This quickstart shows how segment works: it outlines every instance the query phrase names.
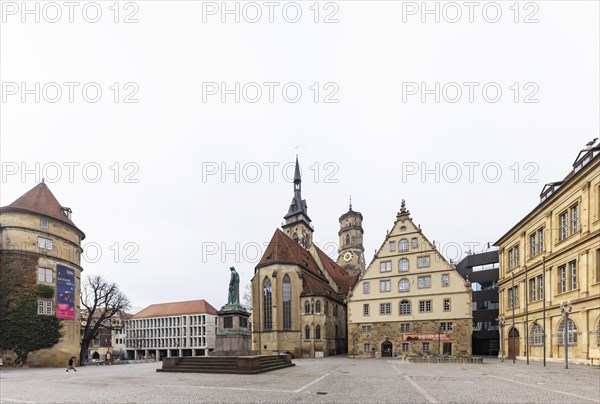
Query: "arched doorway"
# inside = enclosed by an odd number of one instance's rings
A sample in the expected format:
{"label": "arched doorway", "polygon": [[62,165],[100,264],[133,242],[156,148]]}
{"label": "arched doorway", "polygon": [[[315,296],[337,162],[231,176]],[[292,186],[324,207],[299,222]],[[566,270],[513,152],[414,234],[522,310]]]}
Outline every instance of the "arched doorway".
{"label": "arched doorway", "polygon": [[520,343],[519,333],[517,329],[513,327],[509,328],[508,341],[508,359],[512,359],[519,355]]}
{"label": "arched doorway", "polygon": [[387,340],[383,342],[381,346],[381,356],[384,357],[392,357],[392,351],[393,345],[389,340],[388,342]]}
{"label": "arched doorway", "polygon": [[100,356],[98,352],[96,350],[92,355],[92,359],[99,360]]}

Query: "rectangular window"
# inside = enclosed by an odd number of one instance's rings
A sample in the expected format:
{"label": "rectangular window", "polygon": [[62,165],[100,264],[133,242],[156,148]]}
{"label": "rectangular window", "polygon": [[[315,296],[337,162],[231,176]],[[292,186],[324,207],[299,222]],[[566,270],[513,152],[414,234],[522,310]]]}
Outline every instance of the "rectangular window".
{"label": "rectangular window", "polygon": [[443,274],[441,275],[442,279],[442,286],[444,287],[449,286],[449,274]]}
{"label": "rectangular window", "polygon": [[451,322],[444,322],[440,323],[440,330],[443,331],[452,331],[453,327],[453,323]]}
{"label": "rectangular window", "polygon": [[413,248],[417,248],[418,246],[418,240],[416,237],[411,239],[411,247]]}
{"label": "rectangular window", "polygon": [[372,331],[372,326],[370,325],[363,325],[362,328],[362,333],[371,333]]}
{"label": "rectangular window", "polygon": [[44,301],[42,300],[38,300],[38,304],[37,313],[41,315],[45,314],[44,313]]}
{"label": "rectangular window", "polygon": [[419,311],[422,312],[431,312],[432,305],[432,301],[430,300],[419,301]]}
{"label": "rectangular window", "polygon": [[53,313],[53,301],[49,300],[38,300],[38,314],[43,315],[52,315]]}
{"label": "rectangular window", "polygon": [[363,315],[365,316],[369,316],[369,304],[363,304]]}
{"label": "rectangular window", "polygon": [[53,244],[51,239],[49,239],[42,237],[38,237],[38,247],[42,249],[52,250]]}
{"label": "rectangular window", "polygon": [[544,292],[543,277],[544,276],[540,275],[537,277],[538,291],[538,299],[541,300],[544,298]]}
{"label": "rectangular window", "polygon": [[391,270],[391,261],[385,261],[380,263],[380,272],[390,272]]}
{"label": "rectangular window", "polygon": [[423,352],[429,352],[430,350],[430,343],[428,342],[423,342]]}
{"label": "rectangular window", "polygon": [[365,343],[364,346],[364,352],[366,353],[370,353],[371,350],[370,345],[369,343]]}
{"label": "rectangular window", "polygon": [[429,276],[424,276],[422,277],[418,277],[418,288],[430,288],[431,284],[431,277]]}
{"label": "rectangular window", "polygon": [[369,282],[363,282],[363,293],[365,294],[369,294],[370,292],[370,286]]}
{"label": "rectangular window", "polygon": [[559,240],[561,241],[567,238],[568,236],[568,212],[565,211],[559,215]]}
{"label": "rectangular window", "polygon": [[570,209],[570,221],[571,235],[576,234],[579,230],[579,213],[578,204],[574,204]]}
{"label": "rectangular window", "polygon": [[519,307],[519,305],[518,286],[513,287],[515,288],[509,288],[508,291],[508,307],[511,308],[515,307]]}
{"label": "rectangular window", "polygon": [[567,290],[567,272],[566,265],[563,265],[558,267],[559,275],[559,293],[565,293]]}
{"label": "rectangular window", "polygon": [[544,244],[544,229],[543,227],[539,229],[538,229],[537,233],[538,233],[537,239],[538,243],[538,253],[541,253],[545,251]]}
{"label": "rectangular window", "polygon": [[40,219],[40,226],[45,229],[47,229],[49,226],[48,220],[44,219]]}
{"label": "rectangular window", "polygon": [[38,268],[38,274],[37,272],[38,278],[38,283],[53,283],[53,273],[52,269],[44,268]]}
{"label": "rectangular window", "polygon": [[391,281],[389,280],[381,280],[380,283],[380,292],[387,292],[391,291]]}
{"label": "rectangular window", "polygon": [[529,301],[531,302],[535,302],[536,300],[536,279],[534,278],[530,279],[529,280]]}
{"label": "rectangular window", "polygon": [[389,251],[392,252],[396,250],[396,242],[394,241],[390,241],[389,244]]}
{"label": "rectangular window", "polygon": [[400,332],[406,333],[410,332],[410,323],[400,323]]}
{"label": "rectangular window", "polygon": [[403,342],[402,345],[402,352],[408,352],[409,348],[409,343],[405,342]]}
{"label": "rectangular window", "polygon": [[451,310],[451,306],[450,299],[444,299],[443,302],[443,310],[445,311],[449,311]]}
{"label": "rectangular window", "polygon": [[380,314],[383,315],[387,315],[391,314],[391,303],[381,303],[380,306]]}
{"label": "rectangular window", "polygon": [[577,274],[576,261],[574,260],[570,262],[569,263],[570,282],[570,286],[571,290],[576,290],[577,288]]}
{"label": "rectangular window", "polygon": [[429,267],[430,265],[430,257],[428,256],[422,256],[417,258],[417,266],[418,268]]}
{"label": "rectangular window", "polygon": [[530,257],[534,257],[536,254],[537,245],[536,238],[536,234],[534,233],[530,235]]}

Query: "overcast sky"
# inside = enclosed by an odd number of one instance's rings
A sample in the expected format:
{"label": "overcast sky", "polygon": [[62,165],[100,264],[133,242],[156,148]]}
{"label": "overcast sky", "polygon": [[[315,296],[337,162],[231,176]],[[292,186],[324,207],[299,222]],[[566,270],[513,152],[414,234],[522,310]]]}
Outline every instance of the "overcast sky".
{"label": "overcast sky", "polygon": [[315,228],[314,240],[329,254],[336,257],[338,217],[348,209],[349,194],[355,209],[364,215],[365,257],[369,263],[392,225],[403,198],[414,220],[448,258],[457,259],[476,243],[475,253],[492,244],[537,204],[543,184],[564,178],[580,149],[599,133],[599,2],[555,1],[478,3],[471,8],[463,3],[426,2],[433,14],[424,14],[422,2],[365,1],[250,3],[226,2],[233,14],[225,14],[221,2],[180,1],[82,2],[71,9],[62,3],[28,2],[33,14],[25,14],[21,2],[3,2],[0,46],[2,191],[0,201],[5,207],[44,178],[61,204],[73,208],[73,221],[86,233],[83,274],[99,274],[119,284],[135,306],[203,298],[219,309],[226,301],[230,265],[237,266],[242,287],[250,281],[265,244],[282,221],[293,195],[293,160],[298,153],[303,175],[302,193]]}

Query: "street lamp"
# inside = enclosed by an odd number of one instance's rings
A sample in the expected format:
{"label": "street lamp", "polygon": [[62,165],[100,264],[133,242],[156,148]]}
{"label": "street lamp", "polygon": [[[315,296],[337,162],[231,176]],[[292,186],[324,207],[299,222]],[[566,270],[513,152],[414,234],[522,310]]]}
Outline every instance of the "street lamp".
{"label": "street lamp", "polygon": [[503,337],[504,332],[504,328],[506,321],[505,317],[504,315],[500,315],[497,319],[499,323],[500,327],[500,340],[501,358],[501,362],[504,362],[504,335]]}
{"label": "street lamp", "polygon": [[568,369],[568,314],[573,310],[570,299],[566,304],[560,303],[560,310],[563,315],[563,340],[565,352],[565,369]]}

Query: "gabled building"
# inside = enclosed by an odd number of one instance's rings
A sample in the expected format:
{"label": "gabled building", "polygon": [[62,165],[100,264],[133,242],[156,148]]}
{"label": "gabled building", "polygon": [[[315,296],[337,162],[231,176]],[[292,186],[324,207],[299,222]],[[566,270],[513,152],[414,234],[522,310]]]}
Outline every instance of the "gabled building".
{"label": "gabled building", "polygon": [[472,322],[471,307],[471,286],[439,252],[414,223],[402,200],[402,206],[391,229],[364,274],[353,288],[349,298],[348,311],[349,353],[362,356],[425,355],[433,354],[460,355],[470,355]]}
{"label": "gabled building", "polygon": [[347,341],[347,320],[345,300],[349,291],[356,282],[358,274],[346,272],[313,242],[313,228],[307,212],[307,204],[301,195],[301,181],[299,164],[297,159],[294,183],[294,195],[287,213],[284,217],[286,221],[281,230],[276,229],[261,259],[256,267],[252,282],[253,332],[253,350],[261,354],[268,354],[286,351],[292,352],[296,357],[318,357],[339,354],[346,351]]}
{"label": "gabled building", "polygon": [[11,204],[0,209],[0,280],[9,269],[20,275],[22,288],[38,290],[37,285],[44,285],[54,290],[52,295],[38,295],[38,315],[54,316],[62,320],[62,339],[51,348],[43,349],[29,354],[27,362],[31,366],[64,366],[71,356],[78,357],[80,346],[80,315],[79,311],[81,267],[80,260],[82,250],[81,243],[86,236],[71,219],[72,210],[61,205],[44,182],[38,184]]}
{"label": "gabled building", "polygon": [[[562,181],[552,182],[544,186],[538,205],[501,237],[495,244],[499,247],[500,269],[499,291],[500,301],[500,318],[506,324],[502,344],[509,357],[524,357],[528,354],[532,359],[542,359],[545,351],[548,360],[564,360],[567,346],[569,359],[574,362],[589,363],[600,358],[600,146],[590,142],[587,147],[579,152],[570,171]],[[561,304],[569,313],[569,319],[565,325]]]}

